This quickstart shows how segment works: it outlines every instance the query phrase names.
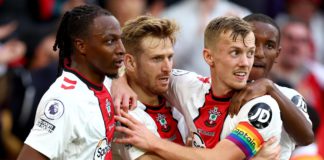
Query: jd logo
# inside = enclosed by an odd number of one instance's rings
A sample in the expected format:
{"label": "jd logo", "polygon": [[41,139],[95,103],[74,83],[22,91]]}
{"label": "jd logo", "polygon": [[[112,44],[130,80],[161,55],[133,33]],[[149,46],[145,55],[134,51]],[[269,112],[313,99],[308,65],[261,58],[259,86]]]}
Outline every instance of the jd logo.
{"label": "jd logo", "polygon": [[307,105],[304,100],[303,97],[299,96],[300,95],[296,95],[292,97],[291,101],[299,108],[304,112],[307,113]]}
{"label": "jd logo", "polygon": [[250,123],[255,127],[261,129],[267,127],[271,121],[272,116],[272,112],[271,107],[264,103],[258,103],[254,105],[249,112],[248,115]]}

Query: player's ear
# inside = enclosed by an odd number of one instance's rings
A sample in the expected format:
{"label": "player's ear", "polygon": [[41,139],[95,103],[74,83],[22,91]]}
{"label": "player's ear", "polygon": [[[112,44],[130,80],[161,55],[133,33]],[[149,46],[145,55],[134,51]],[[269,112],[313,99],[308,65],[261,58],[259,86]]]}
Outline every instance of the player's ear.
{"label": "player's ear", "polygon": [[277,52],[276,58],[280,55],[282,47],[280,46],[279,45]]}
{"label": "player's ear", "polygon": [[210,49],[204,48],[203,51],[203,56],[206,62],[209,66],[214,66],[214,62],[211,54],[212,54]]}
{"label": "player's ear", "polygon": [[279,56],[281,52],[281,46],[279,46],[276,52],[276,56],[274,60],[274,63],[277,63],[277,59]]}
{"label": "player's ear", "polygon": [[84,40],[79,38],[77,38],[73,40],[73,45],[74,45],[76,50],[83,55],[86,53],[86,44]]}
{"label": "player's ear", "polygon": [[124,64],[126,68],[127,71],[134,71],[135,67],[136,67],[135,58],[132,54],[126,53],[124,57]]}

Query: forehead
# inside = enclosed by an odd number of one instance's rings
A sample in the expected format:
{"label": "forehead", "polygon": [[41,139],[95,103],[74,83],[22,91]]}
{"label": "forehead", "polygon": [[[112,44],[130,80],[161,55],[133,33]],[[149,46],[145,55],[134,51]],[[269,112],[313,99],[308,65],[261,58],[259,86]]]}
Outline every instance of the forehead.
{"label": "forehead", "polygon": [[115,17],[113,16],[104,15],[96,17],[93,21],[93,23],[90,27],[90,31],[92,34],[93,35],[98,36],[115,35],[121,35],[121,28],[119,23]]}
{"label": "forehead", "polygon": [[244,47],[242,48],[250,47],[254,47],[255,45],[255,40],[254,33],[252,32],[248,33],[244,38],[240,35],[237,36],[236,41],[234,38],[233,40],[232,31],[228,31],[226,32],[224,34],[224,32],[220,34],[219,40],[219,44],[222,45],[231,46],[236,45],[240,45],[236,47]]}
{"label": "forehead", "polygon": [[256,39],[257,40],[261,39],[261,38],[269,40],[271,40],[277,43],[279,39],[279,32],[276,27],[268,23],[256,21],[252,21],[254,22],[250,22],[253,26],[253,31],[255,35]]}
{"label": "forehead", "polygon": [[148,37],[144,37],[141,41],[141,45],[142,49],[144,52],[144,54],[159,54],[168,53],[172,52],[173,54],[173,45],[170,39],[171,38],[161,38],[149,36]]}

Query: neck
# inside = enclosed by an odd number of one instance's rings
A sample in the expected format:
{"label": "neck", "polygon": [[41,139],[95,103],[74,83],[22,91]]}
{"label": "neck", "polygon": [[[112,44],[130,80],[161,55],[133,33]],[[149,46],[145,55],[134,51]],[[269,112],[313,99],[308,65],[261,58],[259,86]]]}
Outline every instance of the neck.
{"label": "neck", "polygon": [[75,70],[79,72],[83,76],[93,83],[98,84],[102,84],[104,80],[105,76],[105,75],[95,71],[95,69],[90,68],[87,64],[86,62],[82,62],[77,60],[73,60],[72,58],[71,66],[70,67]]}
{"label": "neck", "polygon": [[132,80],[130,80],[132,78],[127,78],[129,79],[129,84],[130,86],[137,95],[138,96],[138,100],[143,103],[151,106],[155,106],[159,105],[159,100],[158,95],[154,94],[144,90],[140,85]]}
{"label": "neck", "polygon": [[221,82],[216,76],[212,74],[211,81],[212,94],[217,97],[228,97],[232,96],[233,92],[233,89],[230,88]]}

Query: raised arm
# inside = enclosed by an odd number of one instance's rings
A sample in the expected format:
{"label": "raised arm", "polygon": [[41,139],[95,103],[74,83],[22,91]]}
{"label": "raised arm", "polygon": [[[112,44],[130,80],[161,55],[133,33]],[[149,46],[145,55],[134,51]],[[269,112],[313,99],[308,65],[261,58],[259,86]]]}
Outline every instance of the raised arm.
{"label": "raised arm", "polygon": [[125,74],[123,74],[123,75],[116,79],[113,79],[112,81],[111,90],[111,94],[113,99],[116,115],[120,115],[120,111],[121,109],[127,112],[129,109],[132,110],[136,107],[137,97],[137,95],[128,84],[127,79]]}
{"label": "raised arm", "polygon": [[303,114],[290,99],[289,99],[276,87],[272,81],[268,79],[263,78],[257,80],[252,83],[249,83],[246,88],[237,93],[233,96],[231,106],[229,110],[229,114],[233,115],[238,113],[240,107],[253,98],[268,94],[272,96],[277,102],[279,106],[281,112],[281,116],[283,123],[285,129],[291,137],[293,137],[297,145],[308,145],[314,141],[314,136],[311,125],[307,120]]}
{"label": "raised arm", "polygon": [[[122,111],[122,116],[125,117],[117,116],[114,118],[127,126],[129,128],[123,127],[116,127],[117,131],[125,133],[127,137],[120,139],[115,140],[118,143],[131,144],[137,147],[148,151],[153,152],[165,159],[172,160],[195,160],[200,159],[209,160],[231,160],[244,159],[245,155],[242,150],[230,141],[225,139],[218,143],[213,149],[209,149],[195,148],[185,147],[169,141],[161,139],[148,130],[146,127],[128,114]],[[260,153],[255,158],[255,160],[270,159],[275,159],[278,157],[279,151],[278,149],[267,149],[262,152],[263,148]],[[267,142],[265,146],[269,147],[273,143],[273,139],[272,141]]]}

